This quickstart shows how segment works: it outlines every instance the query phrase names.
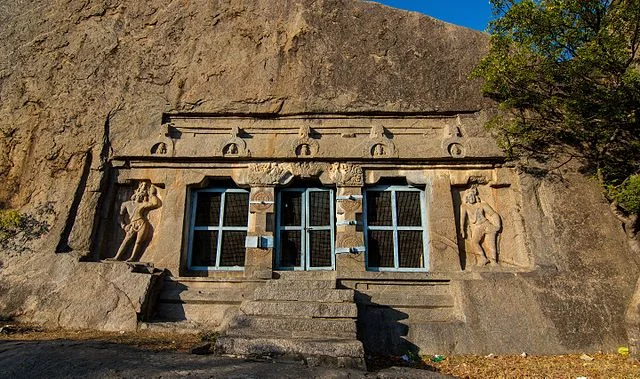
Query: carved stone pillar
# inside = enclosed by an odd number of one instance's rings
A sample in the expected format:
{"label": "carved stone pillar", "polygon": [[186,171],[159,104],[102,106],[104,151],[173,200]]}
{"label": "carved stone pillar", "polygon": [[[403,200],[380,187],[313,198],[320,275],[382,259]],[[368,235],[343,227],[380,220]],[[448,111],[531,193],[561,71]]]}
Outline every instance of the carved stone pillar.
{"label": "carved stone pillar", "polygon": [[337,184],[336,204],[336,269],[339,275],[356,272],[362,272],[366,270],[364,257],[365,253],[362,219],[363,205],[362,201],[363,171],[359,165],[335,163],[328,172],[333,183]]}
{"label": "carved stone pillar", "polygon": [[432,196],[429,209],[430,266],[430,271],[443,272],[460,270],[460,260],[458,252],[457,236],[456,231],[456,222],[449,175],[440,175],[434,178],[432,185]]}
{"label": "carved stone pillar", "polygon": [[361,187],[337,187],[336,228],[336,269],[339,275],[344,274],[358,272],[362,272],[366,270],[364,257],[365,253],[364,236],[362,222],[362,211],[363,207],[362,198],[362,191]]}
{"label": "carved stone pillar", "polygon": [[274,236],[274,198],[274,186],[257,186],[251,188],[250,201],[250,211],[247,238],[248,243],[245,261],[245,277],[264,279],[270,279],[272,275],[273,264]]}

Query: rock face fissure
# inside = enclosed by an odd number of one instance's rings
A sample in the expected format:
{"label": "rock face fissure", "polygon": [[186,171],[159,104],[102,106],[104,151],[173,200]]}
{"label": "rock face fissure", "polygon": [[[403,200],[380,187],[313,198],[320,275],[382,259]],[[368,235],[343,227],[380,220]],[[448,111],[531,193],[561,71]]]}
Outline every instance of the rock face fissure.
{"label": "rock face fissure", "polygon": [[275,279],[266,282],[264,286],[257,288],[252,297],[241,304],[239,314],[232,318],[226,333],[217,340],[216,348],[222,353],[246,356],[283,356],[303,358],[308,365],[327,365],[356,368],[365,368],[363,344],[357,339],[356,323],[359,312],[354,301],[355,291],[348,289],[336,289],[336,281],[327,279],[309,279],[303,280]]}

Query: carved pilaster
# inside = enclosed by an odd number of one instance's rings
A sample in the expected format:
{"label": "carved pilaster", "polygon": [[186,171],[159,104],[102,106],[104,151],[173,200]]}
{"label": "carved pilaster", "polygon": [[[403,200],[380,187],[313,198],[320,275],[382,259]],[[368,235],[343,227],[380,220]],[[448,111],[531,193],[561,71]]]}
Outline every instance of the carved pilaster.
{"label": "carved pilaster", "polygon": [[365,247],[362,219],[362,192],[361,187],[350,186],[348,187],[338,187],[336,199],[337,204],[336,209],[336,268],[339,273],[356,272],[361,272],[365,271],[364,259]]}
{"label": "carved pilaster", "polygon": [[448,175],[439,175],[433,179],[431,191],[432,195],[429,207],[429,232],[430,270],[441,272],[459,271],[461,267],[461,263],[458,253],[458,242],[456,230],[456,220],[452,195],[451,181]]}
{"label": "carved pilaster", "polygon": [[[247,235],[250,237],[256,237],[260,241],[270,241],[272,246],[274,223],[274,202],[275,196],[273,187],[252,187],[250,197],[250,210],[248,230]],[[245,263],[245,276],[253,278],[271,278],[273,255],[273,247],[261,246],[261,242],[258,245],[247,248]]]}

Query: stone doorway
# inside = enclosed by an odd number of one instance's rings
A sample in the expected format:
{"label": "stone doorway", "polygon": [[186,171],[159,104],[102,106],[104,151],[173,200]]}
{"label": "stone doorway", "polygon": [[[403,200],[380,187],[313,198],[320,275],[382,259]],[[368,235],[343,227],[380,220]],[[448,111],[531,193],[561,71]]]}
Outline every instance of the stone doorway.
{"label": "stone doorway", "polygon": [[335,195],[333,190],[328,188],[286,188],[278,192],[277,199],[275,256],[275,267],[279,270],[311,271],[316,270],[335,270],[335,248],[334,244],[335,236]]}

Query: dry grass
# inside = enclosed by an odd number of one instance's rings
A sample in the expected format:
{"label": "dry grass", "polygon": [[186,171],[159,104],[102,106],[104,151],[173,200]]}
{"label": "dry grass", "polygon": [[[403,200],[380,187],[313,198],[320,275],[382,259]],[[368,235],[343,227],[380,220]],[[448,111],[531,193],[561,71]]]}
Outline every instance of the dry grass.
{"label": "dry grass", "polygon": [[431,357],[424,357],[437,371],[463,378],[493,378],[497,379],[508,378],[560,378],[574,379],[582,377],[591,378],[640,378],[640,362],[618,354],[599,354],[589,355],[594,360],[588,361],[582,359],[580,354],[571,355],[529,356],[525,357],[519,356],[498,356],[491,358],[480,356],[472,356],[468,355],[447,357],[444,361],[436,363],[431,362]]}
{"label": "dry grass", "polygon": [[135,332],[103,332],[91,330],[78,330],[78,331],[58,329],[44,329],[36,326],[21,324],[6,323],[0,325],[3,329],[0,333],[0,340],[12,340],[33,341],[56,340],[91,341],[97,341],[134,346],[142,349],[156,351],[190,351],[191,348],[203,341],[211,339],[211,335],[195,334],[185,334],[152,332],[143,330]]}

